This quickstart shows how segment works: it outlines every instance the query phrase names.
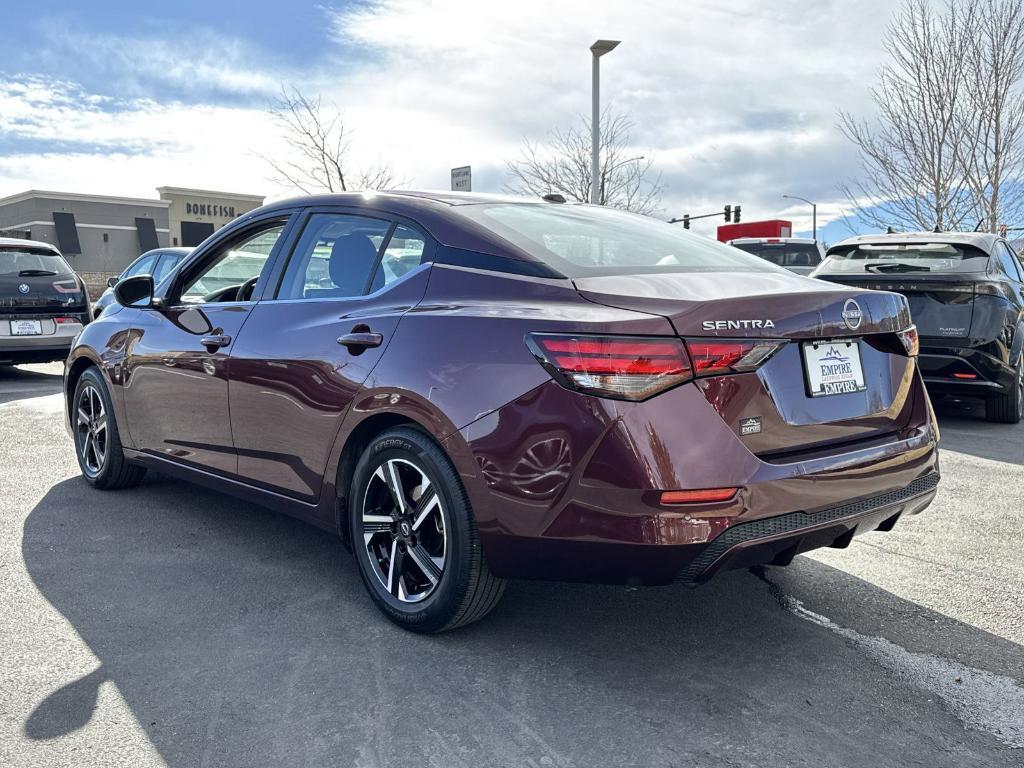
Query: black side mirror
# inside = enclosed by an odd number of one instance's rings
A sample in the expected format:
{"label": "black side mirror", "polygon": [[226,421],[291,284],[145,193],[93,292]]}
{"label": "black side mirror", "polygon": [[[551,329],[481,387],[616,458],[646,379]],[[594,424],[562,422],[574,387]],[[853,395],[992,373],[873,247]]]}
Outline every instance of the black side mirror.
{"label": "black side mirror", "polygon": [[114,288],[114,295],[119,304],[127,307],[148,308],[153,306],[154,284],[151,275],[138,275],[126,278],[117,283]]}
{"label": "black side mirror", "polygon": [[119,280],[119,276],[108,277],[106,284],[108,288],[113,288],[117,284]]}

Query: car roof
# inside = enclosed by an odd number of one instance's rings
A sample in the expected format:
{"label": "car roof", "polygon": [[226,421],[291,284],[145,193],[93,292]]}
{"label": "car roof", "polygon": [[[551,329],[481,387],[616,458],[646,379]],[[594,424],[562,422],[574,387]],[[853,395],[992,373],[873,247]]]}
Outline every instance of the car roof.
{"label": "car roof", "polygon": [[728,241],[730,244],[741,243],[766,243],[777,244],[775,243],[786,244],[792,243],[799,244],[815,244],[817,241],[811,238],[779,237],[741,237],[739,238],[734,238]]}
{"label": "car roof", "polygon": [[901,232],[901,233],[865,235],[854,236],[841,241],[831,246],[830,251],[843,246],[866,244],[939,243],[972,246],[990,254],[998,241],[1002,239],[997,235],[991,233],[973,232]]}
{"label": "car roof", "polygon": [[459,208],[478,204],[499,203],[537,206],[566,205],[570,203],[547,201],[539,197],[441,191],[402,190],[378,192],[348,192],[303,196],[274,202],[245,213],[236,220],[239,226],[252,218],[303,207],[315,208],[337,206],[374,213],[405,217],[415,222],[443,246],[534,263],[544,263],[538,257],[459,212]]}
{"label": "car roof", "polygon": [[189,247],[157,247],[159,248],[152,249],[141,254],[136,260],[140,259],[147,255],[157,253],[172,253],[178,255],[186,255],[192,251],[193,249]]}
{"label": "car roof", "polygon": [[59,249],[49,243],[38,241],[16,238],[0,237],[0,246],[7,247],[18,246],[43,249],[48,250],[57,255],[61,255]]}
{"label": "car roof", "polygon": [[442,206],[448,207],[461,205],[495,203],[543,203],[542,198],[524,196],[466,192],[427,190],[386,190],[381,191],[325,193],[321,194],[299,196],[267,204],[260,210],[269,210],[280,207],[331,205],[341,205],[372,208],[387,203],[406,204],[413,208],[422,209],[425,205]]}

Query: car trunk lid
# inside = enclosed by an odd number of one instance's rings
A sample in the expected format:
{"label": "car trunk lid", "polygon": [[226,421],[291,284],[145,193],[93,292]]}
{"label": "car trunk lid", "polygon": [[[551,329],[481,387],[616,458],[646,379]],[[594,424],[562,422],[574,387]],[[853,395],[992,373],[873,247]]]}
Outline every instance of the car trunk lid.
{"label": "car trunk lid", "polygon": [[[788,273],[762,272],[671,273],[590,277],[575,280],[580,295],[595,303],[665,316],[692,350],[709,339],[777,339],[785,343],[754,372],[698,377],[697,384],[709,402],[753,453],[766,461],[785,462],[812,451],[848,451],[861,444],[885,437],[906,428],[912,403],[913,363],[901,349],[897,332],[911,325],[906,299],[898,295],[824,283]],[[863,372],[864,390],[813,397],[807,371],[808,361],[804,346],[830,340],[842,340],[841,354],[858,355]]]}

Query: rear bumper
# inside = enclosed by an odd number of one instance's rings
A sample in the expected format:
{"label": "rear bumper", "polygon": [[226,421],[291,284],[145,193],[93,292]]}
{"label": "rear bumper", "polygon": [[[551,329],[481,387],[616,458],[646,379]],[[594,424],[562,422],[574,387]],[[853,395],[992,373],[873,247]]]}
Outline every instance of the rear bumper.
{"label": "rear bumper", "polygon": [[930,346],[921,350],[918,363],[926,385],[930,393],[984,398],[989,396],[1007,394],[1016,384],[1014,368],[998,356],[980,348],[964,347],[936,347]]}
{"label": "rear bumper", "polygon": [[786,565],[798,554],[822,547],[844,548],[858,535],[875,530],[890,531],[902,516],[921,513],[934,499],[939,479],[938,472],[931,472],[903,488],[812,512],[796,512],[734,525],[704,544],[663,545],[617,544],[581,541],[556,541],[502,536],[489,542],[488,559],[492,571],[499,575],[518,578],[606,583],[661,585],[677,582],[693,585],[704,583],[719,572],[765,564]]}
{"label": "rear bumper", "polygon": [[12,363],[19,364],[52,362],[66,359],[77,332],[81,330],[81,326],[75,326],[76,330],[74,334],[67,334],[27,337],[0,337],[0,363]]}

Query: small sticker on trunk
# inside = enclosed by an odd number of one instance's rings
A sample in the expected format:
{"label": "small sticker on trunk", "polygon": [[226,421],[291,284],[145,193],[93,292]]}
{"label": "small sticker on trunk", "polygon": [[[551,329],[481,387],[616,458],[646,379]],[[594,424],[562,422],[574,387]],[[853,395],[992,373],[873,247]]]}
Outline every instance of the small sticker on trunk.
{"label": "small sticker on trunk", "polygon": [[757,434],[762,431],[762,419],[759,417],[752,417],[742,418],[739,422],[739,434],[742,436]]}

